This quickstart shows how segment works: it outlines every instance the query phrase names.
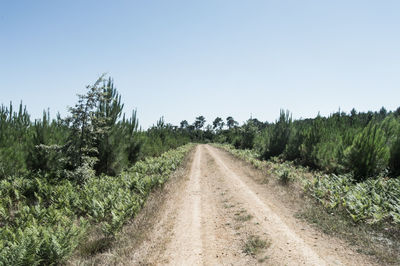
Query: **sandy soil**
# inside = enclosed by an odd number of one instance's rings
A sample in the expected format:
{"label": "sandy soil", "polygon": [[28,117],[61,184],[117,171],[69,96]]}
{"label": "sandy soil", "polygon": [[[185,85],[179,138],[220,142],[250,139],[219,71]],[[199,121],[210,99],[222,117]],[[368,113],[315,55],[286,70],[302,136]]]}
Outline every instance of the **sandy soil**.
{"label": "sandy soil", "polygon": [[[279,198],[282,196],[270,190],[267,186],[257,183],[254,178],[259,172],[238,162],[235,158],[223,151],[208,145],[197,145],[188,176],[176,192],[171,194],[165,202],[163,207],[157,215],[157,220],[147,238],[131,256],[131,264],[136,265],[255,265],[261,264],[277,265],[373,265],[368,257],[356,253],[345,243],[337,239],[326,236],[294,218],[294,211]],[[259,237],[266,245],[253,255],[245,250],[246,245],[253,236]]]}

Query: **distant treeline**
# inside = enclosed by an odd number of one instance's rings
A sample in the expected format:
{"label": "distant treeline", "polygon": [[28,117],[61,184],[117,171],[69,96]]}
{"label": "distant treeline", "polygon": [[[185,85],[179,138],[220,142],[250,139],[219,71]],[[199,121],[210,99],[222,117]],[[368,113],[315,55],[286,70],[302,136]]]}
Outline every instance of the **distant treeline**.
{"label": "distant treeline", "polygon": [[76,105],[69,109],[70,115],[65,118],[58,117],[51,119],[48,112],[44,112],[42,119],[32,120],[22,102],[15,112],[12,105],[0,107],[0,179],[15,175],[28,175],[32,173],[45,173],[51,178],[65,178],[80,181],[84,179],[84,170],[94,169],[97,175],[105,174],[114,176],[133,165],[137,161],[148,156],[157,156],[168,150],[190,142],[208,142],[229,143],[240,149],[255,149],[263,160],[278,156],[282,159],[294,161],[299,164],[334,173],[352,173],[357,181],[382,174],[390,176],[400,176],[400,108],[395,111],[387,111],[384,107],[378,112],[358,112],[353,109],[350,113],[336,112],[327,117],[318,116],[312,119],[292,120],[290,112],[281,110],[279,118],[275,123],[262,122],[255,118],[251,118],[241,125],[230,116],[225,119],[218,117],[207,125],[205,116],[198,116],[192,124],[184,120],[177,126],[165,122],[162,118],[153,126],[147,130],[139,130],[138,121],[135,110],[128,119],[123,112],[123,104],[111,78],[107,79],[101,78],[94,84],[87,87],[87,94],[78,96]]}
{"label": "distant treeline", "polygon": [[[229,143],[240,149],[253,149],[257,151],[262,159],[267,159],[277,156],[282,159],[294,161],[299,164],[332,173],[342,174],[351,173],[356,181],[360,181],[381,175],[395,177],[400,176],[400,107],[395,111],[387,111],[383,106],[379,112],[358,112],[353,109],[349,114],[342,112],[336,112],[327,117],[318,116],[313,119],[306,119],[292,120],[290,112],[281,110],[279,119],[274,123],[264,123],[254,119],[250,119],[241,126],[234,126],[228,129],[216,129],[213,141],[223,143]],[[219,117],[214,121],[220,121]]]}

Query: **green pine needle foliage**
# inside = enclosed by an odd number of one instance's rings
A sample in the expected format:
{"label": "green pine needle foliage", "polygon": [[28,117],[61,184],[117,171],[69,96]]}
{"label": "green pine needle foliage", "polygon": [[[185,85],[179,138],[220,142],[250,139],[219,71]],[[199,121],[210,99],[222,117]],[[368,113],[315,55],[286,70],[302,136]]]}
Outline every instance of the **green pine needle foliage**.
{"label": "green pine needle foliage", "polygon": [[372,123],[369,123],[367,127],[354,138],[353,143],[345,152],[346,161],[348,169],[354,173],[354,178],[358,181],[364,180],[379,173],[387,166],[389,157],[389,150],[386,144],[386,141],[384,133],[379,126]]}

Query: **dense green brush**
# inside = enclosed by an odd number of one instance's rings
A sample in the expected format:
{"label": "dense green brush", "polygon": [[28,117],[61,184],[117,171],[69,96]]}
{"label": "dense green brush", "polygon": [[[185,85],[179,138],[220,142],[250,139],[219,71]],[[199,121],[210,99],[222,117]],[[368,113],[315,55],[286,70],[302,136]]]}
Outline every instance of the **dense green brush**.
{"label": "dense green brush", "polygon": [[223,148],[237,157],[245,160],[259,169],[268,169],[269,173],[275,176],[283,182],[287,182],[291,178],[297,177],[304,185],[304,188],[327,209],[339,208],[343,208],[347,211],[354,221],[364,221],[370,223],[378,223],[384,221],[389,221],[400,225],[400,179],[396,178],[389,179],[383,177],[379,177],[375,179],[369,179],[362,182],[356,183],[350,174],[342,175],[315,173],[311,180],[303,178],[303,174],[306,170],[286,162],[282,163],[276,163],[272,161],[261,161],[257,159],[258,154],[251,150],[238,150],[228,145],[215,144],[218,147]]}
{"label": "dense green brush", "polygon": [[64,261],[80,243],[89,226],[100,224],[105,238],[114,238],[127,220],[135,216],[142,206],[150,192],[153,188],[162,185],[180,164],[192,145],[188,145],[169,151],[158,157],[146,159],[137,163],[131,168],[117,176],[86,176],[85,183],[79,186],[68,180],[53,183],[48,177],[39,175],[33,179],[14,177],[0,181],[0,265],[45,265],[58,264]]}

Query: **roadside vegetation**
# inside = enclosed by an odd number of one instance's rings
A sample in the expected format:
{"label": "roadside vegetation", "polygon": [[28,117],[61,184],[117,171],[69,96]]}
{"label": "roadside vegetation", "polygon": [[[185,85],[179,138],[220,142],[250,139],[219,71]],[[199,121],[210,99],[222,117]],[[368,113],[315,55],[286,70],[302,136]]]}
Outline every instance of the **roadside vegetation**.
{"label": "roadside vegetation", "polygon": [[[17,112],[13,112],[13,106],[0,108],[0,265],[47,265],[63,263],[73,252],[79,246],[85,245],[89,253],[99,252],[115,239],[123,225],[138,213],[152,189],[162,185],[179,165],[192,146],[189,142],[189,137],[176,131],[161,120],[147,131],[139,131],[135,111],[129,120],[122,113],[123,105],[111,79],[106,80],[101,78],[94,85],[87,88],[87,94],[79,96],[78,102],[70,111],[71,115],[63,120],[59,115],[56,119],[50,120],[48,113],[44,113],[43,118],[32,122],[27,111],[21,105]],[[86,239],[93,230],[100,236],[95,243],[86,243]]]}
{"label": "roadside vegetation", "polygon": [[[400,181],[399,177],[400,109],[390,113],[383,108],[378,112],[357,113],[353,108],[350,114],[339,112],[333,114],[327,118],[319,116],[313,119],[297,120],[293,121],[289,112],[281,111],[279,119],[274,123],[262,123],[255,119],[249,119],[242,127],[237,127],[232,130],[218,132],[216,137],[222,143],[232,145],[224,147],[237,156],[249,162],[259,169],[267,168],[275,172],[282,182],[286,184],[295,177],[289,169],[296,167],[306,172],[313,171],[312,178],[307,178],[304,187],[313,197],[325,207],[330,209],[339,208],[344,209],[354,221],[373,224],[384,222],[400,225]],[[278,168],[275,163],[280,163]]]}
{"label": "roadside vegetation", "polygon": [[228,151],[237,157],[251,163],[254,167],[265,171],[270,175],[275,176],[281,183],[285,185],[293,181],[297,181],[302,183],[304,189],[327,209],[344,209],[355,222],[363,221],[372,224],[382,222],[388,222],[399,226],[400,204],[400,180],[396,178],[378,177],[374,179],[369,179],[363,182],[355,182],[349,174],[339,175],[333,174],[329,174],[319,171],[310,172],[308,168],[297,166],[290,162],[281,162],[276,159],[268,161],[262,161],[258,159],[259,155],[255,151],[247,150],[238,150],[231,146],[227,145],[214,145]]}
{"label": "roadside vegetation", "polygon": [[214,144],[226,150],[264,172],[266,177],[263,182],[269,182],[269,177],[275,177],[279,183],[295,193],[304,193],[303,208],[299,211],[298,216],[317,226],[326,233],[340,237],[355,245],[359,252],[375,256],[381,262],[387,264],[398,264],[400,260],[400,176],[399,168],[400,118],[400,108],[392,112],[383,108],[378,112],[358,112],[354,109],[348,114],[340,111],[327,117],[318,116],[313,119],[292,120],[290,112],[281,111],[279,118],[275,123],[263,123],[252,117],[241,126],[236,126],[230,129],[217,131],[215,139],[221,144]]}
{"label": "roadside vegetation", "polygon": [[297,217],[303,219],[319,228],[325,233],[346,239],[349,243],[354,244],[359,252],[377,257],[380,262],[387,264],[398,264],[400,260],[400,225],[397,219],[399,212],[398,206],[399,196],[399,178],[380,177],[362,182],[355,182],[349,174],[342,175],[328,174],[319,170],[315,170],[274,157],[267,161],[259,159],[259,154],[253,150],[239,150],[228,144],[212,144],[217,147],[225,150],[263,172],[264,179],[258,181],[265,183],[273,181],[285,187],[292,196],[296,195],[296,201],[298,205]]}
{"label": "roadside vegetation", "polygon": [[[315,204],[326,212],[339,214],[356,226],[369,225],[400,240],[400,108],[391,112],[383,108],[378,112],[358,112],[353,109],[350,113],[336,112],[327,117],[318,116],[312,119],[293,120],[289,111],[281,111],[278,119],[273,123],[264,122],[251,118],[241,125],[230,115],[225,119],[217,117],[209,124],[204,116],[200,115],[191,123],[184,119],[178,127],[168,123],[162,118],[146,131],[141,129],[134,109],[128,117],[123,111],[124,105],[112,79],[102,76],[93,85],[87,86],[85,95],[78,95],[77,103],[69,109],[69,116],[51,118],[48,110],[44,111],[41,119],[32,120],[22,102],[16,110],[12,104],[0,107],[0,264],[15,265],[61,264],[94,229],[102,233],[102,237],[88,248],[87,253],[100,252],[109,241],[113,241],[123,225],[139,212],[152,188],[162,185],[182,161],[194,142],[205,143],[214,143],[270,175],[274,175],[284,187],[298,182]],[[308,218],[315,221],[315,213]]]}

